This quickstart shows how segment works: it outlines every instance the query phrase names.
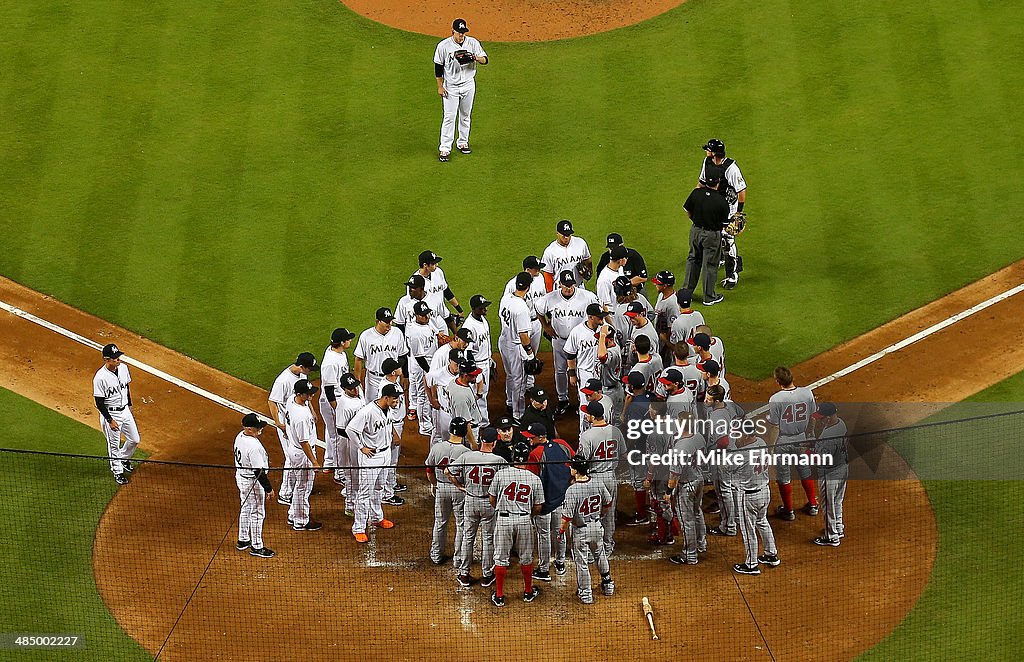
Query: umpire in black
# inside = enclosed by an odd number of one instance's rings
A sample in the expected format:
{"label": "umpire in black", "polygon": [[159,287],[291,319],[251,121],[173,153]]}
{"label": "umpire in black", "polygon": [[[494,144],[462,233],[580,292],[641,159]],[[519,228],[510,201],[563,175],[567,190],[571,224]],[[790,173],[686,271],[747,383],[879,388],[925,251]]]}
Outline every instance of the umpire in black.
{"label": "umpire in black", "polygon": [[693,224],[689,235],[689,250],[685,273],[685,289],[695,290],[703,268],[703,305],[713,305],[722,301],[724,297],[716,293],[715,289],[722,250],[722,230],[728,224],[730,208],[724,196],[718,192],[720,182],[719,177],[709,176],[704,180],[700,181],[699,186],[691,192],[683,206]]}

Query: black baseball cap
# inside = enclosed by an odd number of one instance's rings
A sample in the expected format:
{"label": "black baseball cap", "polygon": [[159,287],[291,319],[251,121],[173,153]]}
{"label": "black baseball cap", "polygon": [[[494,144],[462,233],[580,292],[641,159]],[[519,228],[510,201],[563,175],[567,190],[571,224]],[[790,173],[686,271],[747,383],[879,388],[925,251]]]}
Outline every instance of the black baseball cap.
{"label": "black baseball cap", "polygon": [[294,363],[295,365],[313,370],[318,370],[320,366],[317,362],[313,354],[308,352],[302,352],[297,357]]}
{"label": "black baseball cap", "polygon": [[627,317],[633,318],[645,314],[646,310],[640,301],[633,301],[628,305],[624,314]]}
{"label": "black baseball cap", "polygon": [[458,330],[455,335],[460,339],[468,343],[474,342],[475,337],[473,333],[470,329],[463,327]]}
{"label": "black baseball cap", "polygon": [[592,416],[596,418],[603,418],[605,413],[603,404],[597,401],[591,401],[581,405],[580,410],[584,413]]}
{"label": "black baseball cap", "polygon": [[607,236],[607,247],[610,249],[623,245],[623,239],[620,233],[609,233]]}
{"label": "black baseball cap", "polygon": [[460,364],[465,360],[466,355],[464,350],[458,349],[451,349],[448,356],[449,358],[449,362]]}
{"label": "black baseball cap", "polygon": [[385,358],[381,365],[381,373],[385,375],[392,373],[396,370],[400,369],[401,365],[396,359],[389,357]]}
{"label": "black baseball cap", "polygon": [[712,376],[716,376],[720,374],[720,366],[716,360],[709,359],[697,364],[698,369]]}
{"label": "black baseball cap", "polygon": [[646,385],[646,378],[641,372],[633,371],[623,378],[623,382],[631,388],[638,388]]}
{"label": "black baseball cap", "polygon": [[467,435],[469,427],[469,423],[464,417],[455,417],[451,419],[449,427],[449,434],[459,437],[463,437]]}
{"label": "black baseball cap", "polygon": [[413,311],[415,315],[424,316],[430,315],[431,309],[429,305],[424,301],[417,301],[413,306]]}
{"label": "black baseball cap", "polygon": [[526,395],[529,399],[539,402],[546,402],[548,399],[548,395],[545,389],[538,387],[534,387],[527,390]]}
{"label": "black baseball cap", "polygon": [[118,347],[116,344],[106,344],[102,349],[102,355],[104,359],[113,359],[118,358],[124,354]]}
{"label": "black baseball cap", "polygon": [[561,285],[568,286],[576,286],[576,278],[574,273],[570,270],[564,270],[559,273],[559,281]]}
{"label": "black baseball cap", "polygon": [[686,288],[677,290],[676,295],[677,304],[681,307],[689,307],[692,301],[693,294],[692,290]]}
{"label": "black baseball cap", "polygon": [[823,402],[818,404],[816,412],[812,414],[812,418],[820,419],[837,414],[837,406],[831,402]]}
{"label": "black baseball cap", "polygon": [[255,413],[251,412],[244,415],[242,419],[242,427],[261,429],[264,428],[267,424],[260,416]]}
{"label": "black baseball cap", "polygon": [[582,475],[588,475],[590,471],[590,462],[581,456],[577,455],[572,458],[569,463],[571,469]]}
{"label": "black baseball cap", "polygon": [[390,308],[384,307],[377,309],[375,314],[376,320],[385,322],[390,323],[394,320],[394,315]]}
{"label": "black baseball cap", "polygon": [[355,377],[353,373],[347,372],[340,377],[340,384],[343,389],[350,389],[358,387],[360,384],[359,380]]}
{"label": "black baseball cap", "polygon": [[524,429],[521,432],[522,436],[528,439],[532,439],[538,437],[547,437],[548,433],[547,427],[543,423],[535,422],[530,424]]}
{"label": "black baseball cap", "polygon": [[587,316],[595,316],[603,318],[607,317],[610,313],[604,310],[601,304],[597,303],[589,303],[585,311]]}
{"label": "black baseball cap", "polygon": [[532,255],[525,257],[522,264],[524,270],[527,269],[542,269],[546,264],[540,261],[539,257]]}
{"label": "black baseball cap", "polygon": [[592,378],[587,381],[585,385],[580,389],[582,393],[589,395],[590,394],[603,392],[601,379]]}
{"label": "black baseball cap", "polygon": [[488,306],[494,302],[487,300],[483,295],[477,294],[470,297],[470,308],[474,309]]}
{"label": "black baseball cap", "polygon": [[333,331],[331,337],[331,343],[340,343],[355,338],[355,334],[344,327],[340,327]]}
{"label": "black baseball cap", "polygon": [[469,32],[468,26],[465,20],[461,18],[458,18],[453,21],[452,26],[452,30],[463,34]]}
{"label": "black baseball cap", "polygon": [[571,221],[564,219],[558,222],[556,226],[556,231],[560,234],[566,236],[570,236],[574,234],[574,230]]}
{"label": "black baseball cap", "polygon": [[494,428],[500,430],[506,429],[510,429],[517,423],[510,417],[506,416],[498,419],[494,424]]}
{"label": "black baseball cap", "polygon": [[386,383],[381,390],[381,397],[400,397],[402,394],[402,390],[398,385],[391,383]]}
{"label": "black baseball cap", "polygon": [[492,444],[498,442],[498,430],[494,427],[485,427],[480,430],[480,443],[483,444],[487,443]]}
{"label": "black baseball cap", "polygon": [[676,280],[673,272],[666,270],[664,270],[657,273],[651,281],[656,285],[674,285]]}
{"label": "black baseball cap", "polygon": [[702,333],[697,333],[687,342],[692,346],[699,347],[705,350],[708,350],[710,346],[710,338],[708,334]]}
{"label": "black baseball cap", "polygon": [[422,275],[418,274],[414,274],[403,284],[411,289],[425,289],[425,279]]}
{"label": "black baseball cap", "polygon": [[436,264],[443,260],[442,258],[432,251],[427,250],[420,253],[418,258],[420,266],[427,264]]}
{"label": "black baseball cap", "polygon": [[721,180],[718,176],[712,174],[706,173],[704,177],[700,179],[701,183],[705,184],[706,186],[713,187],[719,184]]}
{"label": "black baseball cap", "polygon": [[319,389],[318,387],[313,385],[306,379],[299,379],[294,386],[294,393],[297,395],[308,395],[316,393]]}
{"label": "black baseball cap", "polygon": [[618,296],[624,296],[628,294],[632,291],[632,284],[629,278],[625,276],[618,276],[613,282],[613,287],[614,293]]}
{"label": "black baseball cap", "polygon": [[628,258],[628,252],[626,248],[620,244],[613,247],[610,251],[609,256],[610,260],[620,260]]}
{"label": "black baseball cap", "polygon": [[533,276],[526,272],[521,272],[515,276],[515,287],[517,291],[528,290],[531,286],[533,282]]}

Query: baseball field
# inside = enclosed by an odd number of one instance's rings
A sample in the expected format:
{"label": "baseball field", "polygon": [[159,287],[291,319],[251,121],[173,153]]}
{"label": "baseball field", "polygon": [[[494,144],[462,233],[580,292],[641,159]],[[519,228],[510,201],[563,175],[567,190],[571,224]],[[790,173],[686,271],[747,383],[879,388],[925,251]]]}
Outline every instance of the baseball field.
{"label": "baseball field", "polygon": [[[569,218],[597,257],[610,231],[644,254],[649,270],[683,273],[689,223],[680,206],[695,184],[707,138],[720,137],[744,171],[750,227],[740,238],[745,265],[739,286],[703,315],[727,345],[734,400],[764,402],[775,365],[791,365],[801,384],[841,374],[816,393],[841,402],[1024,403],[1024,294],[1006,295],[1024,281],[1024,241],[1012,212],[1024,201],[1020,106],[1024,99],[1024,26],[1013,3],[769,1],[499,3],[399,2],[156,2],[39,0],[0,8],[0,299],[100,344],[117,341],[128,355],[252,409],[266,411],[266,388],[300,350],[320,354],[333,327],[368,328],[377,307],[395,305],[422,249],[437,252],[456,295],[497,298],[526,255],[543,253],[559,219]],[[26,450],[101,456],[106,452],[89,389],[100,353],[0,310],[0,416],[7,422],[0,457],[0,505],[9,535],[0,536],[0,633],[75,633],[85,638],[81,659],[428,658],[458,649],[483,660],[501,649],[525,659],[582,653],[652,659],[675,656],[733,659],[935,659],[949,654],[1012,659],[1021,641],[1011,615],[1024,602],[1024,580],[1011,569],[1022,531],[1020,480],[894,480],[851,483],[847,539],[836,549],[811,546],[821,520],[776,524],[784,565],[762,577],[733,579],[728,567],[743,551],[736,539],[718,540],[697,573],[672,566],[634,530],[622,529],[616,596],[587,611],[573,603],[572,572],[531,605],[514,604],[496,617],[482,590],[464,591],[426,559],[433,508],[421,470],[399,471],[411,488],[394,532],[378,533],[371,550],[355,548],[332,484],[316,482],[312,505],[326,523],[321,538],[285,531],[283,508],[268,506],[268,542],[280,555],[263,563],[231,549],[239,500],[230,470],[177,464],[229,465],[239,415],[133,367],[133,395],[146,458],[130,485],[118,489],[102,460],[12,452]],[[491,59],[478,73],[471,154],[436,160],[441,109],[429,60],[456,15],[465,17]],[[1021,436],[1019,424],[953,423],[942,444],[964,438],[1003,451]],[[652,643],[639,607],[641,595],[653,599],[662,640]],[[421,463],[427,443],[406,426],[409,464]],[[281,467],[276,439],[266,432],[272,466]],[[948,319],[916,343],[899,343]]]}

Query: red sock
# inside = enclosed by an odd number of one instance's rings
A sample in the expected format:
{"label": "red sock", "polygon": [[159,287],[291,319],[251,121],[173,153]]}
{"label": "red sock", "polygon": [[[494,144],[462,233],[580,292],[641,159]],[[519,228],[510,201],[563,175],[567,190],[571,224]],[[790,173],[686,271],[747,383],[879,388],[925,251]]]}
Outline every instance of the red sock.
{"label": "red sock", "polygon": [[678,519],[674,517],[672,521],[671,526],[672,536],[676,536],[680,535],[681,531],[680,523]]}
{"label": "red sock", "polygon": [[635,492],[636,506],[636,512],[637,516],[648,517],[648,494],[646,490],[638,490]]}
{"label": "red sock", "polygon": [[496,595],[499,597],[503,597],[504,593],[504,586],[507,570],[507,566],[498,566],[496,565],[494,570],[496,579]]}
{"label": "red sock", "polygon": [[662,541],[666,540],[667,534],[667,524],[663,517],[659,516],[657,518],[657,538]]}
{"label": "red sock", "polygon": [[791,483],[780,483],[779,488],[784,508],[789,511],[793,511],[792,496],[792,487]]}
{"label": "red sock", "polygon": [[811,506],[817,506],[816,481],[809,478],[807,479],[802,479],[801,482],[806,495]]}
{"label": "red sock", "polygon": [[533,563],[528,565],[522,565],[521,568],[524,579],[525,593],[529,593],[532,592],[532,581]]}

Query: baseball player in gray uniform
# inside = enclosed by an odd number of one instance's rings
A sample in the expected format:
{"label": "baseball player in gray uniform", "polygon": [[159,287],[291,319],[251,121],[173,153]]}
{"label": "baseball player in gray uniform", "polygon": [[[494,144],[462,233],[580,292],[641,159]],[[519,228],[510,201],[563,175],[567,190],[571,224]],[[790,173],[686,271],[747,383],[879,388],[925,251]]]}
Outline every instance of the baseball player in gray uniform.
{"label": "baseball player in gray uniform", "polygon": [[551,341],[553,358],[555,387],[558,403],[555,413],[559,416],[564,415],[570,406],[568,366],[565,344],[572,329],[587,318],[586,311],[589,305],[597,302],[597,297],[582,286],[577,286],[575,272],[571,270],[563,270],[558,275],[558,288],[535,301],[535,308],[541,325]]}
{"label": "baseball player in gray uniform", "polygon": [[249,550],[251,555],[262,558],[272,558],[276,552],[265,547],[262,534],[266,511],[265,500],[273,495],[273,489],[267,476],[269,461],[266,451],[260,442],[259,437],[267,423],[254,413],[249,413],[242,417],[242,431],[237,434],[233,446],[236,472],[235,481],[240,494],[241,507],[239,515],[239,532],[236,549],[240,551]]}
{"label": "baseball player in gray uniform", "polygon": [[404,334],[397,328],[393,326],[394,316],[390,308],[383,307],[378,309],[375,314],[376,321],[374,326],[363,331],[360,335],[354,352],[355,360],[354,374],[363,382],[367,400],[375,400],[378,396],[380,383],[383,376],[381,366],[384,360],[389,357],[401,362],[401,357],[408,355],[408,347]]}
{"label": "baseball player in gray uniform", "polygon": [[338,430],[335,411],[337,406],[337,400],[341,392],[340,381],[341,375],[349,372],[349,365],[346,352],[356,334],[343,327],[335,329],[332,333],[330,343],[326,349],[320,369],[321,381],[321,388],[319,400],[319,408],[323,422],[324,420],[326,449],[324,459],[324,466],[330,468],[325,471],[333,471],[338,483],[341,479],[340,470],[336,468],[341,464],[341,455]]}
{"label": "baseball player in gray uniform", "polygon": [[426,376],[430,369],[430,363],[440,344],[446,343],[450,340],[446,333],[447,329],[425,301],[415,301],[412,320],[404,326],[406,340],[412,360],[408,363],[409,377],[410,405],[409,419],[418,419],[419,434],[429,436],[432,432],[429,400],[427,395]]}
{"label": "baseball player in gray uniform", "polygon": [[566,493],[562,508],[562,519],[560,527],[560,536],[565,538],[569,524],[573,525],[573,557],[577,572],[577,595],[583,604],[593,604],[593,595],[588,557],[592,556],[595,560],[601,577],[601,587],[603,595],[610,596],[614,594],[615,585],[611,575],[602,522],[613,507],[612,497],[606,486],[588,476],[589,464],[583,459],[574,459],[569,463],[573,481]]}
{"label": "baseball player in gray uniform", "polygon": [[627,305],[624,314],[631,326],[628,337],[627,354],[633,354],[636,350],[632,346],[636,339],[641,336],[646,336],[650,341],[650,352],[660,356],[660,338],[654,323],[650,321],[648,314],[650,307],[639,301],[635,301]]}
{"label": "baseball player in gray uniform", "polygon": [[356,413],[346,428],[347,435],[357,448],[359,455],[359,487],[352,531],[357,543],[367,543],[369,539],[366,530],[368,524],[384,529],[395,528],[395,523],[385,518],[381,504],[383,471],[389,460],[394,434],[393,422],[388,412],[397,405],[403,392],[393,384],[385,384],[381,390],[380,397],[368,403]]}
{"label": "baseball player in gray uniform", "polygon": [[610,556],[614,550],[615,515],[618,493],[618,483],[616,475],[620,455],[625,448],[625,441],[621,432],[617,427],[610,425],[606,419],[606,413],[600,402],[588,403],[586,416],[591,427],[580,435],[577,457],[588,461],[590,476],[607,490],[612,498],[612,505],[602,518],[605,552]]}
{"label": "baseball player in gray uniform", "polygon": [[[775,381],[781,389],[769,398],[767,442],[777,456],[789,456],[793,463],[808,450],[809,427],[811,416],[817,409],[813,394],[809,388],[795,386],[791,371],[782,365],[775,369]],[[777,508],[777,514],[780,519],[792,522],[796,517],[793,507],[791,477],[791,466],[781,461],[776,463],[776,478],[783,504]],[[815,482],[811,476],[811,467],[797,464],[797,471],[808,500],[804,510],[808,515],[815,516],[819,513]]]}
{"label": "baseball player in gray uniform", "polygon": [[445,472],[451,483],[464,492],[462,548],[461,563],[457,580],[461,586],[470,586],[474,581],[470,572],[477,533],[482,533],[481,586],[488,587],[494,583],[494,536],[495,514],[488,495],[488,490],[498,470],[507,465],[506,461],[493,452],[499,435],[496,428],[486,427],[480,432],[480,450],[465,452],[447,466]]}
{"label": "baseball player in gray uniform", "polygon": [[705,323],[702,313],[691,308],[692,302],[692,291],[687,289],[676,290],[676,298],[678,313],[670,328],[669,341],[672,346],[682,343],[686,343],[696,334],[696,327]]}
{"label": "baseball player in gray uniform", "polygon": [[610,250],[608,264],[599,272],[595,289],[598,300],[605,308],[610,310],[616,301],[613,284],[618,277],[625,275],[622,269],[629,257],[625,246],[617,246]]}
{"label": "baseball player in gray uniform", "polygon": [[598,375],[604,392],[612,400],[612,408],[605,410],[607,419],[611,421],[618,420],[624,404],[624,388],[621,381],[623,360],[621,348],[616,344],[614,328],[605,323],[598,331],[597,357],[598,361]]}
{"label": "baseball player in gray uniform", "polygon": [[[719,536],[735,536],[738,530],[740,496],[736,481],[736,472],[733,467],[723,463],[715,467],[712,471],[716,497],[719,506],[720,518],[718,526],[707,529],[709,534]],[[740,413],[737,407],[726,401],[725,389],[720,385],[713,385],[708,388],[705,400],[710,429],[713,433],[709,440],[715,440],[715,447],[725,453],[736,452],[735,435],[730,434],[733,422]]]}
{"label": "baseball player in gray uniform", "polygon": [[670,355],[670,334],[672,325],[679,313],[674,287],[675,283],[675,274],[670,271],[660,271],[653,277],[651,282],[655,285],[658,295],[654,306],[655,314],[655,328],[658,332],[661,343],[663,361],[667,362],[671,360]]}
{"label": "baseball player in gray uniform", "polygon": [[425,461],[427,475],[434,501],[434,521],[432,539],[430,549],[430,560],[436,565],[442,565],[447,558],[445,554],[448,537],[448,525],[454,516],[455,520],[454,565],[457,570],[463,569],[463,539],[464,523],[463,519],[465,492],[454,483],[450,474],[446,473],[446,468],[464,454],[473,449],[465,444],[469,433],[469,421],[460,417],[451,418],[448,440],[432,446]]}
{"label": "baseball player in gray uniform", "polygon": [[290,445],[287,436],[287,426],[284,414],[286,409],[294,394],[294,386],[299,380],[307,378],[311,371],[319,370],[320,366],[316,363],[314,355],[308,352],[304,352],[299,354],[294,363],[281,372],[275,380],[268,397],[268,403],[271,416],[278,426],[277,430],[284,457],[284,468],[281,488],[278,494],[278,503],[290,506],[293,489],[293,482],[296,476],[294,472],[289,471]]}
{"label": "baseball player in gray uniform", "polygon": [[824,511],[825,527],[823,535],[814,539],[814,543],[821,546],[838,546],[845,535],[845,528],[843,518],[843,505],[849,473],[848,460],[848,432],[846,424],[838,415],[836,404],[829,402],[819,403],[816,412],[811,416],[814,421],[813,433],[815,440],[814,452],[822,456],[829,456],[833,459],[830,465],[823,465],[818,468],[819,476],[819,492],[821,496],[821,507]]}
{"label": "baseball player in gray uniform", "polygon": [[478,64],[488,64],[488,56],[477,39],[467,36],[469,29],[464,19],[458,18],[452,22],[452,35],[437,44],[433,60],[438,93],[442,100],[443,116],[440,133],[439,162],[449,162],[452,145],[455,140],[456,120],[458,125],[458,136],[457,149],[464,154],[470,154],[469,139],[471,124],[471,114],[476,91],[475,78]]}
{"label": "baseball player in gray uniform", "polygon": [[695,330],[695,334],[688,342],[690,349],[690,355],[697,364],[709,360],[713,360],[719,365],[721,378],[725,376],[724,352],[724,345],[719,338],[711,336],[709,327],[700,324]]}
{"label": "baseball player in gray uniform", "polygon": [[284,412],[289,447],[286,472],[292,473],[294,477],[291,481],[292,497],[288,513],[288,522],[296,531],[313,531],[321,529],[323,524],[310,519],[309,497],[313,488],[316,468],[320,466],[313,449],[317,441],[316,432],[316,422],[310,405],[319,388],[310,384],[307,379],[301,379],[293,386],[293,396],[289,401]]}
{"label": "baseball player in gray uniform", "polygon": [[[675,516],[674,507],[670,499],[665,499],[668,488],[669,468],[651,463],[646,466],[646,477],[642,486],[649,493],[650,503],[655,515],[654,526],[648,538],[648,544],[656,546],[675,544],[675,534],[679,532],[679,523]],[[675,441],[675,434],[667,431],[656,431],[646,436],[646,452],[650,455],[662,455],[670,451]],[[652,405],[648,411],[648,417],[652,419],[661,413]]]}
{"label": "baseball player in gray uniform", "polygon": [[501,468],[496,474],[488,491],[490,502],[496,513],[495,534],[495,565],[496,589],[491,598],[494,606],[505,607],[504,587],[512,548],[518,549],[520,567],[524,581],[524,602],[533,602],[540,593],[539,588],[533,585],[533,554],[534,550],[532,516],[541,513],[545,498],[540,477],[525,468],[531,449],[525,444],[517,444],[512,450],[513,466]]}
{"label": "baseball player in gray uniform", "polygon": [[490,421],[487,401],[490,387],[493,362],[492,358],[493,350],[490,327],[486,319],[487,309],[493,303],[477,293],[470,298],[471,315],[464,322],[463,329],[470,332],[472,341],[468,343],[468,348],[474,356],[477,366],[481,371],[479,382],[481,396],[478,401],[481,427],[490,426]]}
{"label": "baseball player in gray uniform", "polygon": [[[745,563],[733,565],[734,571],[740,574],[757,575],[761,574],[759,563],[774,567],[781,564],[774,536],[767,515],[770,500],[769,479],[769,468],[766,461],[760,454],[767,452],[768,448],[764,440],[753,435],[741,434],[736,437],[735,446],[744,461],[736,467],[736,478],[740,499],[740,529],[746,553]],[[766,553],[758,557],[759,537]]]}
{"label": "baseball player in gray uniform", "polygon": [[451,419],[460,418],[468,421],[470,426],[468,436],[471,444],[475,442],[480,423],[479,403],[480,395],[477,384],[482,372],[473,360],[468,358],[460,363],[458,369],[459,375],[445,386],[445,394],[446,412]]}
{"label": "baseball player in gray uniform", "polygon": [[556,223],[556,239],[550,243],[543,253],[541,260],[544,264],[543,273],[547,290],[552,291],[555,286],[555,277],[564,270],[569,270],[573,272],[576,284],[581,284],[591,276],[593,271],[593,264],[591,254],[587,242],[581,238],[574,235],[574,230],[571,221],[564,219]]}
{"label": "baseball player in gray uniform", "polygon": [[399,392],[394,406],[389,409],[388,416],[393,428],[393,439],[387,466],[382,472],[381,481],[382,489],[381,504],[391,506],[402,506],[406,501],[395,493],[408,490],[406,486],[397,482],[396,468],[399,463],[401,448],[401,440],[407,413],[406,397],[402,385],[402,368],[396,359],[387,358],[382,365],[383,380],[380,387],[390,384]]}
{"label": "baseball player in gray uniform", "polygon": [[[104,364],[95,374],[93,382],[94,400],[100,415],[100,424],[106,440],[111,471],[118,485],[128,484],[128,475],[135,470],[130,460],[140,440],[138,429],[131,408],[132,404],[129,385],[132,380],[127,366],[123,364],[121,358],[124,354],[115,344],[107,344],[102,350]],[[126,442],[121,444],[122,435]]]}
{"label": "baseball player in gray uniform", "polygon": [[506,403],[517,419],[522,415],[525,404],[526,376],[524,362],[535,359],[535,354],[532,348],[530,334],[532,324],[530,311],[524,299],[533,282],[532,276],[522,271],[516,278],[516,291],[511,295],[502,296],[499,309],[501,332],[499,338],[499,347],[506,375]]}
{"label": "baseball player in gray uniform", "polygon": [[[684,539],[683,553],[669,558],[672,563],[679,565],[696,565],[698,561],[698,554],[707,550],[706,527],[702,507],[704,480],[701,467],[698,461],[698,451],[705,451],[706,442],[703,436],[694,432],[692,425],[684,425],[673,446],[677,459],[671,466],[665,501],[674,503],[675,512],[679,518]],[[680,422],[692,423],[692,415],[688,412],[681,412],[676,419]]]}
{"label": "baseball player in gray uniform", "polygon": [[597,402],[601,403],[605,412],[612,412],[614,407],[612,400],[604,391],[600,378],[594,377],[587,380],[581,387],[580,392],[585,399],[581,404],[581,424],[580,433],[584,432],[590,427],[590,423],[587,419],[585,409],[586,405],[592,402]]}
{"label": "baseball player in gray uniform", "polygon": [[655,346],[649,336],[642,335],[634,340],[633,349],[635,361],[628,372],[637,372],[644,376],[647,391],[653,392],[664,368],[660,355],[654,353]]}
{"label": "baseball player in gray uniform", "polygon": [[432,415],[432,426],[433,432],[430,438],[431,446],[447,438],[449,425],[451,420],[450,407],[447,401],[447,385],[458,377],[460,364],[466,360],[466,349],[451,349],[446,352],[443,348],[437,354],[446,353],[449,359],[444,366],[428,373],[426,380]]}
{"label": "baseball player in gray uniform", "polygon": [[335,482],[341,481],[343,487],[341,494],[345,499],[345,516],[354,517],[355,507],[359,492],[359,448],[355,440],[349,437],[346,428],[357,412],[367,404],[360,381],[349,371],[339,377],[341,392],[337,399],[335,414],[340,449],[339,458],[340,464],[345,468],[335,473]]}

